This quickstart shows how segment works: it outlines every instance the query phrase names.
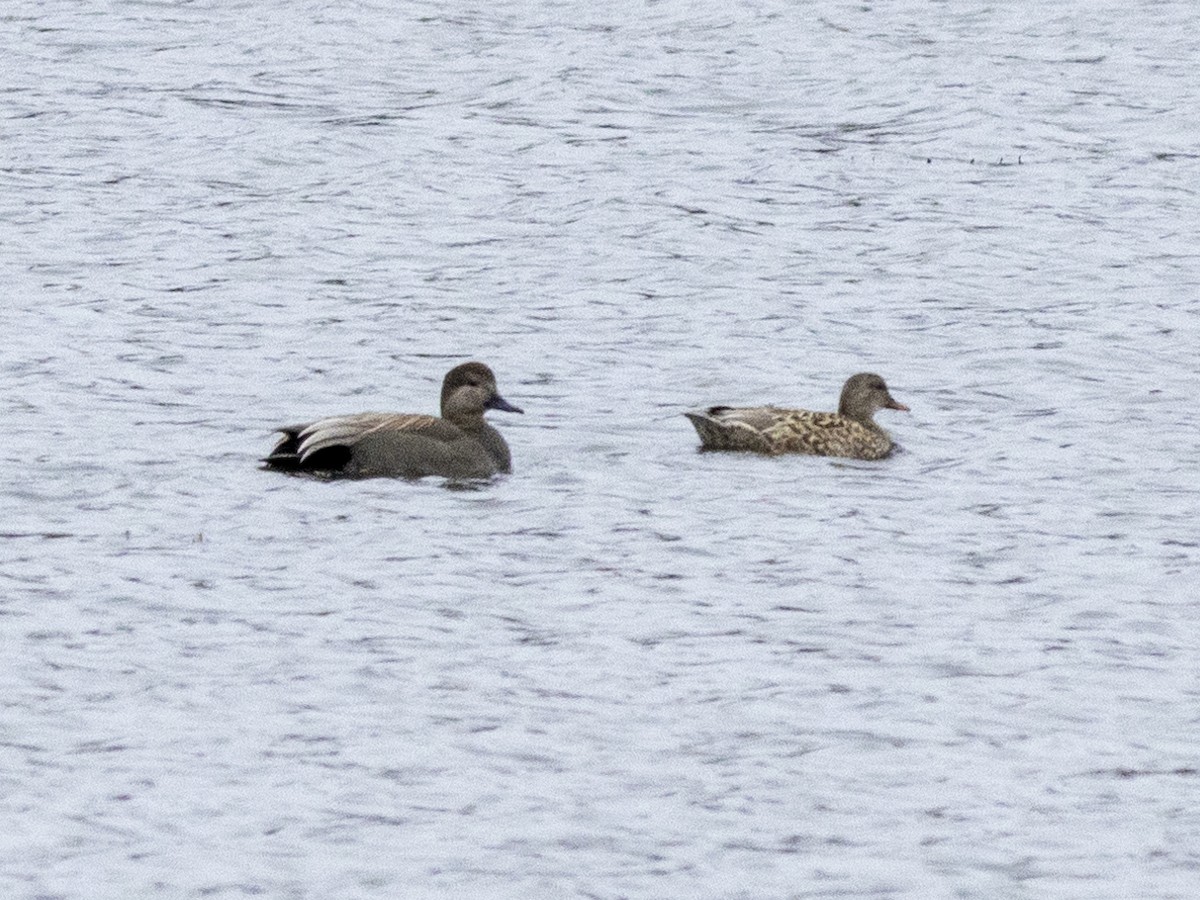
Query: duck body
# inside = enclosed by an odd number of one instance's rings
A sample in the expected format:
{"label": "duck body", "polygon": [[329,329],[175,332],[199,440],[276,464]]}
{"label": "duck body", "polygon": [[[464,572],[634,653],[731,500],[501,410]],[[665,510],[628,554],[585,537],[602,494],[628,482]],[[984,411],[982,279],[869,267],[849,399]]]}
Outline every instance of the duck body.
{"label": "duck body", "polygon": [[876,410],[886,408],[907,411],[907,407],[895,401],[881,378],[869,372],[850,377],[844,386],[837,413],[765,406],[740,408],[719,406],[684,414],[692,423],[700,437],[702,450],[744,451],[770,455],[801,454],[872,460],[885,459],[896,447],[890,437],[872,418]]}
{"label": "duck body", "polygon": [[283,436],[264,462],[266,468],[287,472],[351,478],[392,477],[413,479],[428,476],[467,479],[485,478],[511,471],[511,453],[502,435],[482,418],[487,409],[522,412],[499,395],[491,369],[481,363],[467,363],[450,370],[443,382],[440,417],[418,414],[369,412],[323,418],[310,423],[279,428]]}

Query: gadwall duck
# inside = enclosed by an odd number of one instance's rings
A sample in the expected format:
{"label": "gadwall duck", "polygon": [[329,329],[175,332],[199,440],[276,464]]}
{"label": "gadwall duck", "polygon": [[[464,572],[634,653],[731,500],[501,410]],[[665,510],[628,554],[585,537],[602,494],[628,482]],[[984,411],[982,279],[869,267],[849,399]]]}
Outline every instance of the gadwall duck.
{"label": "gadwall duck", "polygon": [[736,408],[717,406],[701,411],[685,413],[701,437],[701,450],[752,451],[771,455],[794,453],[874,460],[885,458],[895,448],[892,439],[873,420],[874,413],[881,408],[908,411],[908,407],[894,400],[882,378],[872,373],[859,373],[848,379],[843,388],[837,413],[784,409],[773,407]]}
{"label": "gadwall duck", "polygon": [[511,471],[511,454],[501,434],[484,420],[485,410],[494,409],[518,413],[524,412],[499,395],[492,369],[479,362],[469,362],[452,368],[444,377],[441,394],[441,418],[419,414],[387,413],[362,413],[321,419],[311,423],[279,428],[283,437],[264,461],[267,468],[293,473],[302,472],[358,478],[379,477],[417,478],[429,475],[463,479],[482,478]]}

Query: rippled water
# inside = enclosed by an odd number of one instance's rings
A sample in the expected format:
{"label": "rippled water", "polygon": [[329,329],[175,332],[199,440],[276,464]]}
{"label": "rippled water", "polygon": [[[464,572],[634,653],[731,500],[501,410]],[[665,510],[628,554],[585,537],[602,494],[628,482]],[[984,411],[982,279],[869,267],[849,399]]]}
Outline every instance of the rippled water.
{"label": "rippled water", "polygon": [[[4,486],[0,487],[0,620],[4,634],[0,889],[5,897],[638,897],[1185,898],[1200,892],[1197,413],[1199,36],[1193,4],[680,3],[59,3],[7,6],[0,214]],[[427,481],[312,482],[258,470],[276,424],[366,408],[433,412],[442,373],[467,358],[486,360],[525,417],[493,415],[514,450],[514,475],[467,491]],[[831,409],[844,377],[878,370],[913,413],[880,415],[905,451],[880,464],[700,453],[682,410],[702,404],[775,402]]]}

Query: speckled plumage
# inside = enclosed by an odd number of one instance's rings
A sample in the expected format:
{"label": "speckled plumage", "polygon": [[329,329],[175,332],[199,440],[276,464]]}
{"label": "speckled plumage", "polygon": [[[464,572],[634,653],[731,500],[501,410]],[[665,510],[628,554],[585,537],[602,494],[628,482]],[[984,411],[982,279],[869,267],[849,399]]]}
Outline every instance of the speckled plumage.
{"label": "speckled plumage", "polygon": [[371,477],[416,478],[431,475],[455,478],[482,478],[511,470],[511,456],[504,438],[482,417],[489,408],[521,413],[498,394],[492,371],[483,363],[473,362],[454,367],[444,378],[441,397],[441,418],[420,414],[370,412],[325,418],[310,423],[279,428],[283,437],[264,461],[267,468],[288,472],[360,478]]}
{"label": "speckled plumage", "polygon": [[873,460],[883,459],[893,451],[894,445],[887,433],[873,421],[875,411],[886,408],[904,410],[908,408],[894,401],[881,377],[870,373],[861,373],[848,379],[843,389],[837,413],[780,408],[771,406],[740,408],[717,406],[701,411],[684,413],[697,430],[704,450],[745,451],[773,455],[793,453]]}

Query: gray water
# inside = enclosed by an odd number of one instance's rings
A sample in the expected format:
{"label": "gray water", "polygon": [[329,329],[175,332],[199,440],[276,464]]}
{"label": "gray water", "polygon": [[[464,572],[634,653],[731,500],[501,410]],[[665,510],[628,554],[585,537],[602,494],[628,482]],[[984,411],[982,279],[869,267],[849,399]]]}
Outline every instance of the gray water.
{"label": "gray water", "polygon": [[[5,5],[0,186],[2,453],[1,516],[0,896],[15,898],[243,897],[317,898],[1188,898],[1200,895],[1198,434],[1200,22],[1192,0],[1134,4],[551,2],[56,2]],[[525,416],[492,415],[513,449],[515,473],[487,484],[310,481],[258,470],[276,425],[364,409],[434,412],[442,373],[464,359],[484,359]],[[827,410],[848,374],[878,371],[912,412],[880,414],[904,451],[882,463],[702,454],[682,410],[711,403],[779,403]]]}

